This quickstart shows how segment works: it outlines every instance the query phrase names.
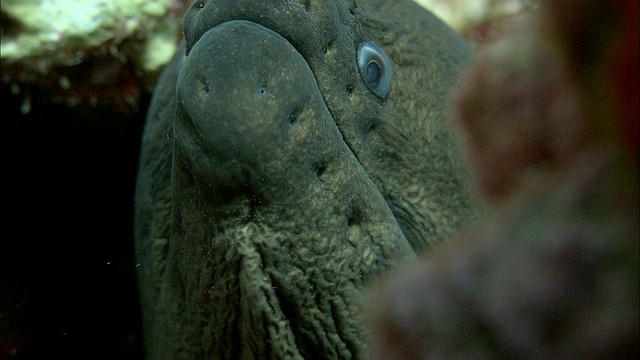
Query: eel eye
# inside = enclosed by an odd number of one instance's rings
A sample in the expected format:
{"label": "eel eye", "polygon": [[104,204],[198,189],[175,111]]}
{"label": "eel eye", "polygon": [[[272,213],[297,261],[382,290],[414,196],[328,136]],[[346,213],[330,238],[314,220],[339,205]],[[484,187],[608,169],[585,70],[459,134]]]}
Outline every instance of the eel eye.
{"label": "eel eye", "polygon": [[392,68],[391,61],[383,49],[372,42],[368,41],[360,44],[357,54],[358,65],[361,76],[369,89],[376,95],[382,98],[386,96],[389,92],[391,87],[392,73]]}

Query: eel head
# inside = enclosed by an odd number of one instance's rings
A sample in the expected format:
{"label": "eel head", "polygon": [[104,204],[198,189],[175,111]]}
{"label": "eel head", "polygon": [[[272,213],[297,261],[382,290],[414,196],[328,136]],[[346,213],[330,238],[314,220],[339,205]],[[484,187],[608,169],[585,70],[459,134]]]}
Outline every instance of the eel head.
{"label": "eel head", "polygon": [[136,204],[136,246],[148,357],[229,358],[334,358],[367,357],[365,321],[358,316],[365,288],[391,268],[456,231],[475,212],[466,178],[446,116],[447,95],[471,52],[462,39],[430,14],[409,1],[373,1],[365,2],[328,0],[284,1],[219,0],[195,2],[183,17],[185,49],[164,72],[154,95],[144,135]]}

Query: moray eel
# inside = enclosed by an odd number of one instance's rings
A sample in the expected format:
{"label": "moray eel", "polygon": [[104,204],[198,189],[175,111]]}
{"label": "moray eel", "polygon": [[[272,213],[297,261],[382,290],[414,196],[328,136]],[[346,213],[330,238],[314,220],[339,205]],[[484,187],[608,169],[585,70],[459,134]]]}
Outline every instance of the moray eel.
{"label": "moray eel", "polygon": [[361,315],[367,287],[394,266],[409,260],[455,232],[476,214],[465,169],[458,157],[453,134],[446,121],[448,94],[472,53],[463,39],[431,14],[411,1],[276,0],[195,1],[183,18],[184,47],[162,73],[152,99],[143,137],[136,194],[135,241],[146,353],[148,359],[242,359],[367,358],[367,321]]}

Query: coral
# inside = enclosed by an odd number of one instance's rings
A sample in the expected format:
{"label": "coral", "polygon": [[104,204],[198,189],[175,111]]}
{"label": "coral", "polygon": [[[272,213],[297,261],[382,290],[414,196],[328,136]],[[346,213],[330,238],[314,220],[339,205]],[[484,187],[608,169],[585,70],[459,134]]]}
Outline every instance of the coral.
{"label": "coral", "polygon": [[[28,97],[29,89],[34,87],[51,93],[53,99],[73,105],[105,105],[124,111],[135,110],[140,93],[149,90],[162,66],[169,61],[175,51],[180,36],[179,21],[185,5],[182,1],[167,0],[150,2],[140,1],[113,1],[95,0],[78,3],[64,0],[23,2],[9,0],[2,2],[2,42],[1,46],[2,68],[2,81]],[[25,106],[23,112],[30,108]]]}
{"label": "coral", "polygon": [[374,304],[371,310],[375,359],[478,358],[634,358],[639,353],[640,279],[637,97],[632,103],[629,98],[638,93],[638,69],[637,2],[573,1],[544,1],[539,13],[532,14],[517,33],[483,47],[456,91],[452,118],[463,141],[465,154],[482,194],[492,209],[492,218],[485,227],[474,229],[388,278],[372,297]]}
{"label": "coral", "polygon": [[504,27],[515,20],[519,15],[536,8],[539,4],[539,0],[484,0],[471,2],[458,0],[415,0],[418,4],[432,11],[444,21],[458,31],[467,37],[473,44],[478,43],[482,43],[497,37],[505,31]]}
{"label": "coral", "polygon": [[468,159],[481,191],[491,202],[510,198],[515,193],[522,192],[523,187],[530,186],[571,163],[575,154],[596,134],[588,134],[591,129],[586,121],[581,100],[559,56],[540,39],[525,32],[515,32],[479,52],[473,67],[455,93],[452,121],[459,130]]}

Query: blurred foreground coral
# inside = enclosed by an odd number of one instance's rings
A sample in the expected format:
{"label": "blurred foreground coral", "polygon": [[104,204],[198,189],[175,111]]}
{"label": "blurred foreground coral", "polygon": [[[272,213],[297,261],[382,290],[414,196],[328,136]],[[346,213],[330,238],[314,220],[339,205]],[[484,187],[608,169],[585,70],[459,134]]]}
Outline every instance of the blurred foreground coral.
{"label": "blurred foreground coral", "polygon": [[481,47],[474,62],[455,93],[452,123],[457,127],[469,165],[475,175],[479,191],[491,209],[491,218],[483,229],[469,229],[467,234],[392,275],[373,295],[372,310],[374,359],[485,358],[636,358],[639,352],[640,277],[638,159],[638,1],[546,0],[540,7],[501,39]]}

